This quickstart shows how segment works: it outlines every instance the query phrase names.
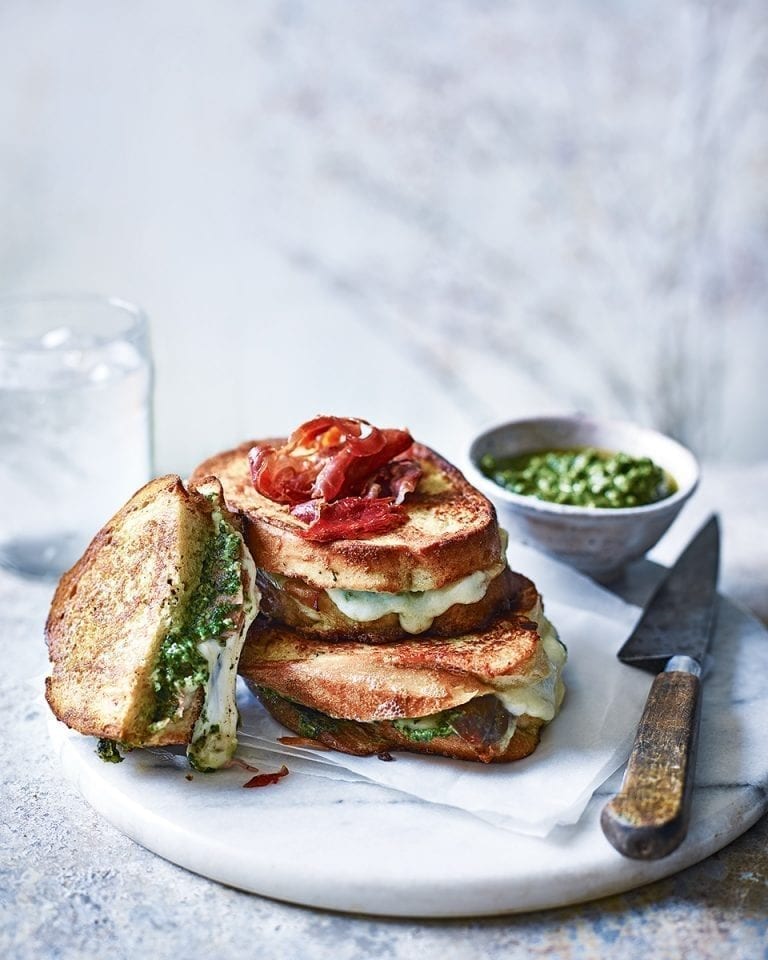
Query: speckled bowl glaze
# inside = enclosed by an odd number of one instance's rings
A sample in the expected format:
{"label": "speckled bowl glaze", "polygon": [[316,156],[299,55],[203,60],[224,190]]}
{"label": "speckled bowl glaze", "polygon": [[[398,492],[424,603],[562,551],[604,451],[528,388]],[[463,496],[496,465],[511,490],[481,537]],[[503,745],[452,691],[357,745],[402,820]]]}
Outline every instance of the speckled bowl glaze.
{"label": "speckled bowl glaze", "polygon": [[[616,579],[630,562],[643,556],[667,530],[697,486],[699,477],[698,461],[686,447],[661,433],[632,423],[571,415],[514,420],[480,433],[470,447],[471,479],[496,505],[500,521],[512,538],[528,544],[603,582]],[[651,458],[675,480],[678,489],[673,495],[650,505],[622,508],[579,507],[557,504],[509,492],[484,475],[479,467],[482,456],[505,457],[549,449],[563,449],[586,446]]]}

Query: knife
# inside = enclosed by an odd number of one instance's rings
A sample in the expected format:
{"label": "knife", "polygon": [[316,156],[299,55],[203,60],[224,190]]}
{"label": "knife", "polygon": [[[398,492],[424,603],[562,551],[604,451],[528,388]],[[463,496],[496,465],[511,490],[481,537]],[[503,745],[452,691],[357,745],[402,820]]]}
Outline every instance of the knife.
{"label": "knife", "polygon": [[620,791],[603,809],[600,822],[605,836],[620,853],[634,859],[650,860],[665,857],[679,846],[687,833],[693,784],[700,715],[702,661],[711,634],[716,604],[720,538],[718,516],[711,516],[672,567],[647,606],[634,631],[617,655],[622,662],[657,673],[641,718]]}

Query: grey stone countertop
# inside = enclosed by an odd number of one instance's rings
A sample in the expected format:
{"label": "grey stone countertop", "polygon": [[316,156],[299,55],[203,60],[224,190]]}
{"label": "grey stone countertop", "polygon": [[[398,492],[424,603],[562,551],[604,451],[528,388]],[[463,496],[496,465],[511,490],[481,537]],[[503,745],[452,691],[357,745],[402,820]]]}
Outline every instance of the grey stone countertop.
{"label": "grey stone countertop", "polygon": [[[45,670],[42,630],[52,585],[30,582],[0,571],[1,633],[5,669],[0,677],[0,705],[7,733],[0,741],[2,777],[0,837],[0,956],[11,959],[40,958],[214,956],[218,958],[410,958],[417,955],[423,960],[532,957],[584,958],[611,955],[625,958],[722,957],[747,960],[768,956],[768,821],[766,817],[722,851],[675,876],[634,891],[590,903],[538,913],[477,920],[433,921],[390,920],[333,914],[272,901],[224,887],[180,869],[136,845],[98,817],[62,777],[46,732],[46,708],[37,682]],[[705,469],[703,486],[688,509],[704,516],[714,504],[720,509],[724,530],[722,590],[768,620],[768,541],[766,537],[768,464],[747,468]],[[671,533],[656,555],[668,560],[679,547]],[[738,480],[739,497],[727,494]]]}

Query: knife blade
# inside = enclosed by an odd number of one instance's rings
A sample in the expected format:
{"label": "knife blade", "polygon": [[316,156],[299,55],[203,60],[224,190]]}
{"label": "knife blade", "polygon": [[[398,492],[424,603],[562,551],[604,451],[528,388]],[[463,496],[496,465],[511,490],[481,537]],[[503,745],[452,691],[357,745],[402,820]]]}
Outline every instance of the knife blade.
{"label": "knife blade", "polygon": [[700,716],[702,661],[708,645],[715,616],[720,537],[718,516],[713,515],[696,534],[655,592],[633,632],[617,655],[622,662],[657,673],[641,718],[620,791],[602,810],[601,825],[606,838],[623,855],[636,859],[658,859],[672,853],[684,839],[688,829]]}

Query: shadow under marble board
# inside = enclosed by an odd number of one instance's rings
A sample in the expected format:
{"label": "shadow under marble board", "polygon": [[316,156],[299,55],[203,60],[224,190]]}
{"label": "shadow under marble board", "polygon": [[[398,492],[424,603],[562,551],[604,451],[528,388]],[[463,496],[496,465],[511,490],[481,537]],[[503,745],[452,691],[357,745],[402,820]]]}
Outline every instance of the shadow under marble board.
{"label": "shadow under marble board", "polygon": [[[666,877],[713,854],[751,826],[767,808],[768,750],[764,735],[768,701],[763,678],[768,675],[768,632],[761,624],[723,597],[705,680],[701,738],[690,831],[685,843],[671,856],[651,863],[624,859],[605,841],[599,825],[600,809],[620,784],[621,769],[597,789],[577,823],[556,827],[544,837],[526,835],[495,826],[465,811],[421,800],[342,771],[334,780],[318,774],[323,765],[298,754],[290,775],[269,789],[242,790],[251,773],[236,767],[211,775],[191,775],[180,751],[134,751],[119,765],[105,764],[96,757],[93,740],[71,732],[52,719],[51,729],[65,772],[88,802],[119,830],[158,855],[203,876],[251,892],[299,904],[347,912],[407,917],[459,917],[529,911],[576,903],[624,891]],[[510,769],[510,795],[514,797],[514,774]]]}

